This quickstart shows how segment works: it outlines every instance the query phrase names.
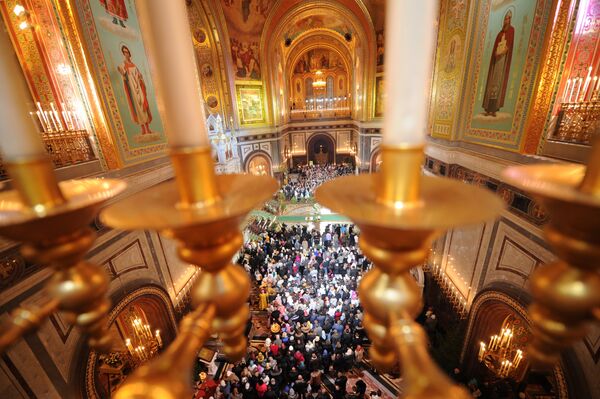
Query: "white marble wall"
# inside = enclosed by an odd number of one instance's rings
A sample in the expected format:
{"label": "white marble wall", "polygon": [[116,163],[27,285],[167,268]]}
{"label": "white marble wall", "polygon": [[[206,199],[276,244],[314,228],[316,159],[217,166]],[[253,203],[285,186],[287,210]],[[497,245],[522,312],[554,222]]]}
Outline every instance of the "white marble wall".
{"label": "white marble wall", "polygon": [[[551,249],[544,239],[542,228],[518,216],[514,213],[507,210],[501,213],[499,220],[467,228],[455,228],[442,235],[435,244],[432,260],[443,269],[470,305],[478,292],[497,283],[506,283],[529,293],[529,280],[532,273],[538,267],[555,259]],[[435,145],[428,148],[428,155],[447,164],[456,164],[502,182],[501,171],[512,163],[502,159],[479,156],[475,153],[461,149],[446,149],[440,146]],[[596,325],[585,339],[574,347],[574,351],[583,370],[590,390],[594,397],[600,397],[600,328]]]}

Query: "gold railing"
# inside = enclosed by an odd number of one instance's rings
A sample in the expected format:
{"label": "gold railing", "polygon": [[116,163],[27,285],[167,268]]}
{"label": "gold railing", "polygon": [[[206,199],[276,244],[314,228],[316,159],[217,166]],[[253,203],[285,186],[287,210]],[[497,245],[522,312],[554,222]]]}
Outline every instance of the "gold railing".
{"label": "gold railing", "polygon": [[[87,130],[70,130],[68,131],[58,131],[41,133],[42,140],[55,168],[70,166],[86,162],[96,159]],[[8,178],[4,165],[0,158],[0,181]]]}
{"label": "gold railing", "polygon": [[590,145],[591,133],[599,127],[600,119],[600,101],[590,101],[588,102],[566,103],[561,104],[561,109],[558,114],[557,127],[549,138],[554,141]]}
{"label": "gold railing", "polygon": [[349,118],[351,115],[351,111],[348,107],[343,109],[332,109],[314,110],[310,110],[298,109],[290,111],[290,120],[294,121],[305,120],[321,119],[344,118]]}

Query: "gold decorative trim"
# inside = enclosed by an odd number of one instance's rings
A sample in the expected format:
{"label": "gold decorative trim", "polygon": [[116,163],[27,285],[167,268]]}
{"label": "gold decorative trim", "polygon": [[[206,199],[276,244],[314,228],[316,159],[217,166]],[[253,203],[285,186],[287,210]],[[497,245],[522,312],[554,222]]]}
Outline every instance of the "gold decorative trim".
{"label": "gold decorative trim", "polygon": [[542,135],[546,129],[550,113],[556,97],[557,84],[562,73],[562,62],[565,46],[569,39],[569,26],[575,22],[573,9],[576,1],[572,0],[564,0],[559,2],[555,0],[553,4],[551,15],[555,16],[553,25],[549,24],[545,35],[546,39],[542,56],[543,64],[538,75],[530,108],[524,131],[525,135],[521,143],[521,152],[535,155],[540,147]]}

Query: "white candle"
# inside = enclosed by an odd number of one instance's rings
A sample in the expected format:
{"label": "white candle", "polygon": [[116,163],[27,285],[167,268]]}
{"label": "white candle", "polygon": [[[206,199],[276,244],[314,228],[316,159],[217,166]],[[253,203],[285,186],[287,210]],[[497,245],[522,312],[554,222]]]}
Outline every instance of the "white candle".
{"label": "white candle", "polygon": [[39,112],[41,111],[36,111],[36,113],[38,120],[39,120],[42,127],[45,133],[46,131],[46,134],[49,130],[48,127],[45,122],[44,118],[43,118],[41,113]]}
{"label": "white candle", "polygon": [[386,5],[386,23],[385,102],[385,112],[383,136],[383,143],[389,145],[419,145],[425,142],[432,65],[434,57],[435,21],[438,5],[436,0],[415,1],[411,0],[387,0]]}
{"label": "white candle", "polygon": [[581,89],[583,78],[579,78],[578,81],[577,91],[576,92],[574,101],[577,102],[579,101],[579,97]]}
{"label": "white candle", "polygon": [[590,82],[591,78],[591,76],[592,66],[588,67],[588,72],[586,77],[584,86],[582,94],[583,95],[583,99],[581,100],[585,101],[585,99],[587,92],[588,86]]}
{"label": "white candle", "polygon": [[571,84],[571,79],[568,79],[567,82],[566,86],[564,90],[562,98],[562,102],[567,102],[568,98],[567,97],[567,93],[569,92],[569,88]]}
{"label": "white candle", "polygon": [[596,86],[598,78],[599,77],[595,76],[591,79],[591,82],[588,90],[584,99],[584,100],[589,101],[591,101],[593,97],[594,90]]}
{"label": "white candle", "polygon": [[0,149],[5,160],[9,160],[27,157],[32,157],[45,154],[45,150],[42,144],[39,132],[34,122],[29,116],[29,112],[35,109],[20,66],[7,33],[0,27],[0,133]]}
{"label": "white candle", "polygon": [[38,111],[37,111],[41,116],[48,131],[52,130],[49,120],[46,117],[46,115],[41,106],[40,102],[36,102],[36,104]]}
{"label": "white candle", "polygon": [[156,330],[155,332],[155,336],[159,347],[163,347],[161,346],[163,345],[160,333],[160,330]]}
{"label": "white candle", "polygon": [[57,125],[60,131],[66,130],[64,128],[58,112],[57,111],[56,107],[55,107],[53,102],[50,103],[50,104],[52,111],[53,114],[57,122]]}
{"label": "white candle", "polygon": [[125,344],[130,354],[133,355],[133,351],[134,351],[133,347],[129,338],[127,338],[125,342]]}
{"label": "white candle", "polygon": [[144,0],[136,2],[144,43],[147,49],[153,78],[158,94],[157,98],[161,115],[164,123],[170,146],[175,147],[184,147],[209,146],[208,136],[207,132],[198,74],[185,2],[181,1]]}
{"label": "white candle", "polygon": [[571,91],[570,92],[568,102],[573,102],[573,99],[572,99],[575,88],[578,78],[574,78],[572,81]]}

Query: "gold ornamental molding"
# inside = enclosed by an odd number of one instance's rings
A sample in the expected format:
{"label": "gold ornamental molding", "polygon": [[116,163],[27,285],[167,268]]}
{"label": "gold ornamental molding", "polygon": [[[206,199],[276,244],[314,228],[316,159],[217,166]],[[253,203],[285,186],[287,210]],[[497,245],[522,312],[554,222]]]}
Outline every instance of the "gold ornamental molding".
{"label": "gold ornamental molding", "polygon": [[532,101],[524,132],[526,132],[521,144],[521,151],[528,154],[536,154],[542,142],[542,136],[547,127],[551,110],[554,103],[559,80],[562,73],[562,64],[565,48],[570,39],[570,33],[575,22],[576,0],[566,0],[562,1],[554,0],[553,7],[551,14],[555,16],[553,25],[549,25],[544,46],[542,59],[544,63],[538,76],[534,91],[535,95]]}

